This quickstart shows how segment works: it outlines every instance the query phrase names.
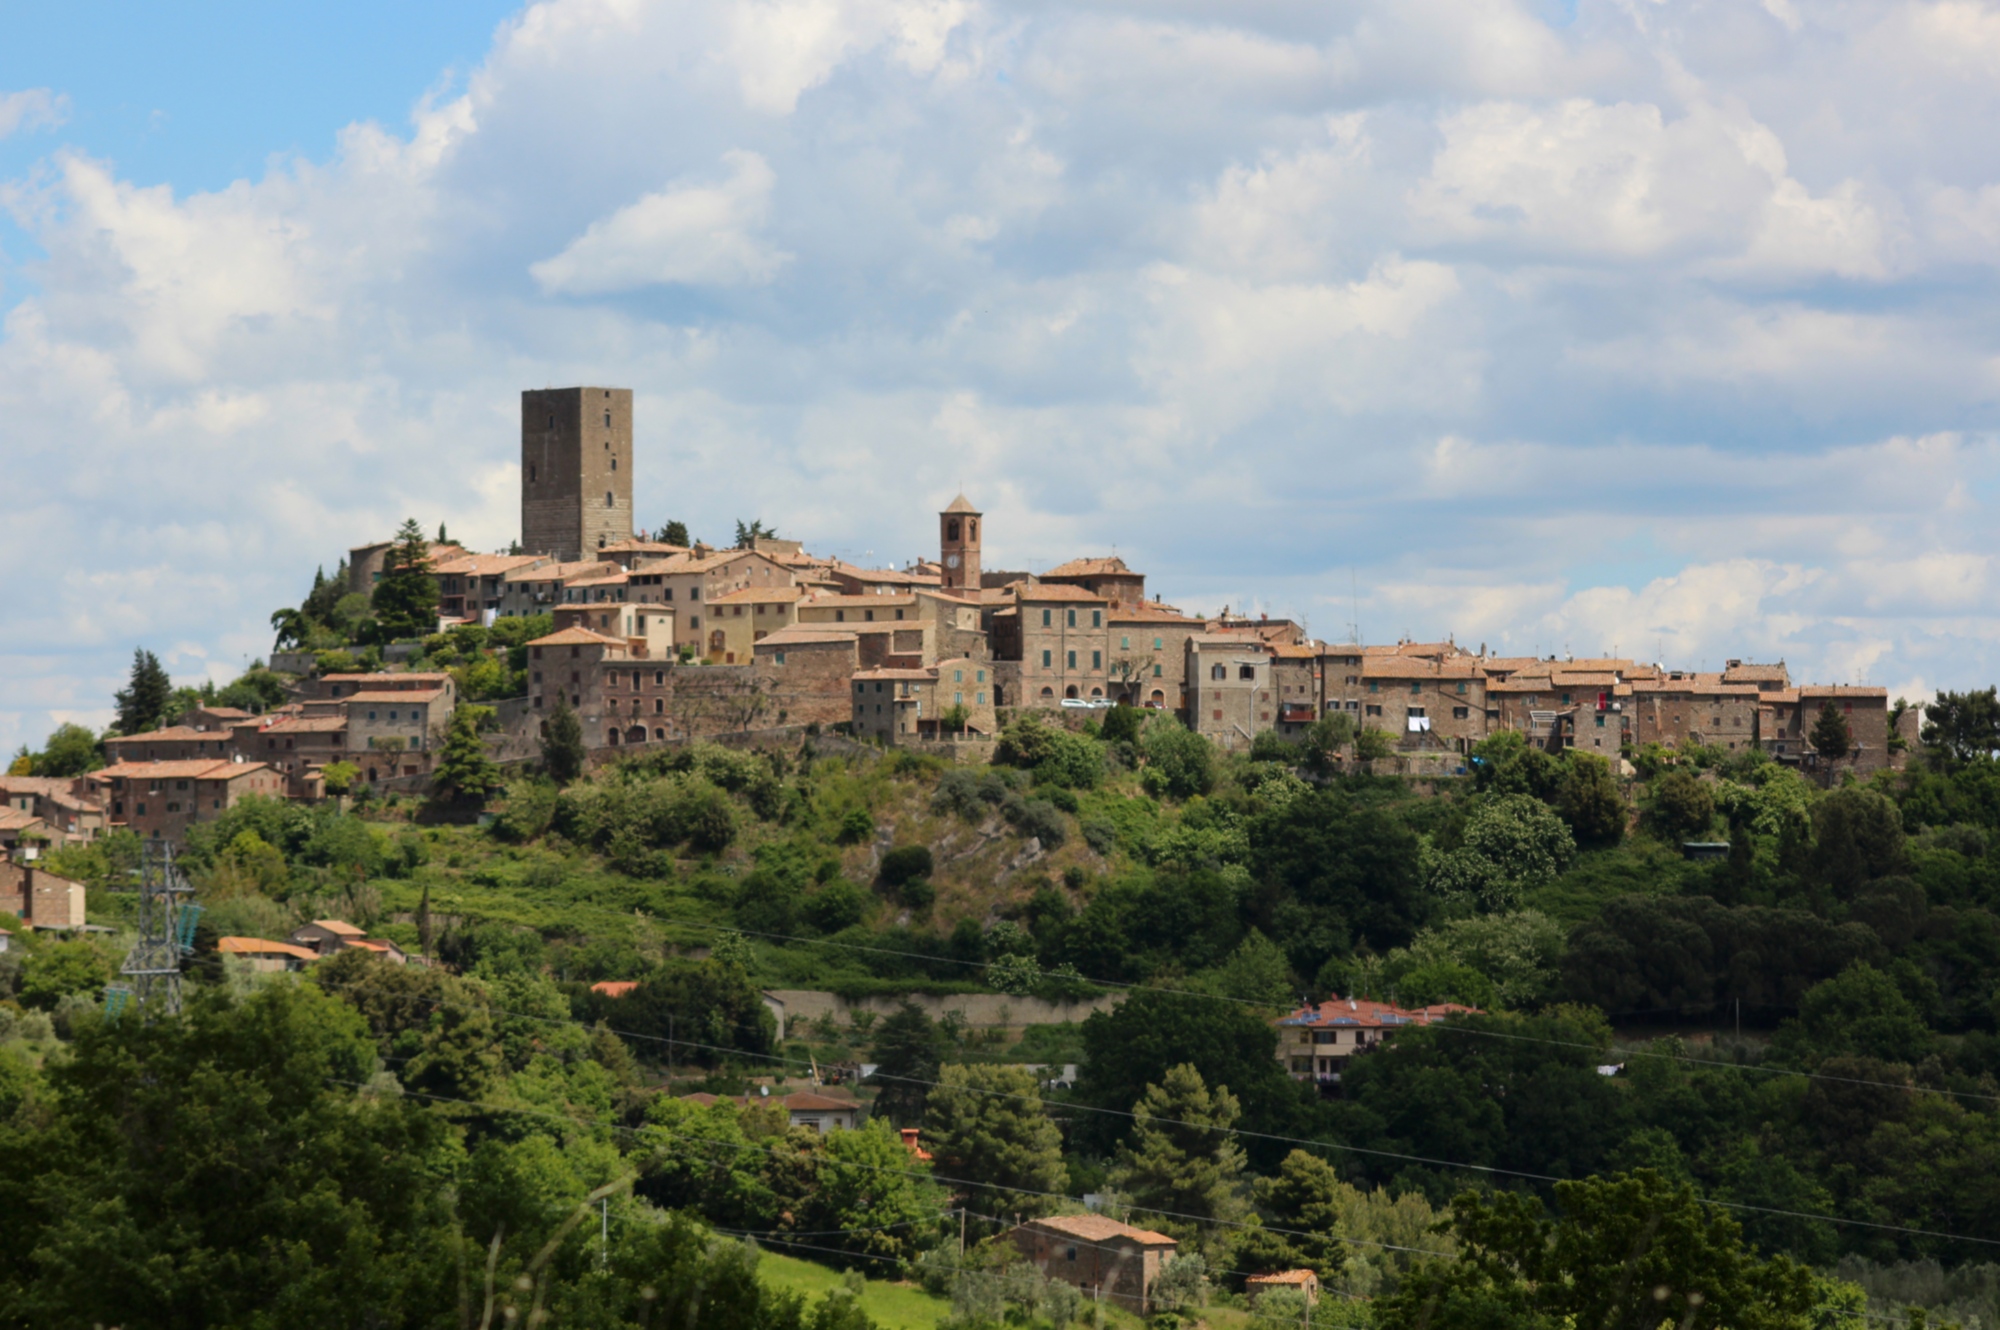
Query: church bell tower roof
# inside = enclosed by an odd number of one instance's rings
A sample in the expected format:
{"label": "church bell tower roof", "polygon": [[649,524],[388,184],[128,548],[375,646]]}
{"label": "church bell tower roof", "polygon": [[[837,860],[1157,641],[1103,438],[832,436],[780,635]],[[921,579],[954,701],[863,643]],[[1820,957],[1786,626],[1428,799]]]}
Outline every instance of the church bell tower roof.
{"label": "church bell tower roof", "polygon": [[979,511],[961,492],[944,511],[947,514],[969,514],[978,515]]}

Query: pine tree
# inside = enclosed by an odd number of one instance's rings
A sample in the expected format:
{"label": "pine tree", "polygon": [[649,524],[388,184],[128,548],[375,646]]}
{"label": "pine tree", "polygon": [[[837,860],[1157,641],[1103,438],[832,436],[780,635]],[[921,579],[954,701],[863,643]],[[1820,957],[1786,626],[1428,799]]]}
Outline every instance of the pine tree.
{"label": "pine tree", "polygon": [[414,518],[404,522],[385,560],[385,570],[373,596],[374,615],[383,632],[391,639],[427,635],[435,630],[439,592],[437,582],[431,574],[429,545]]}
{"label": "pine tree", "polygon": [[502,783],[499,769],[489,756],[477,729],[481,714],[490,714],[490,708],[462,705],[454,712],[432,781],[434,795],[441,800],[450,803],[478,802]]}
{"label": "pine tree", "polygon": [[1121,1145],[1111,1177],[1114,1186],[1130,1195],[1143,1223],[1175,1236],[1190,1245],[1200,1242],[1214,1255],[1231,1227],[1251,1211],[1245,1195],[1244,1154],[1229,1133],[1240,1113],[1238,1101],[1223,1085],[1210,1090],[1193,1064],[1183,1064],[1169,1069],[1162,1085],[1149,1085],[1134,1108],[1135,1125],[1129,1140]]}
{"label": "pine tree", "polygon": [[1852,748],[1851,731],[1843,714],[1837,709],[1833,700],[1829,698],[1824,701],[1811,733],[1811,742],[1821,757],[1835,762],[1848,755]]}
{"label": "pine tree", "polygon": [[580,719],[570,706],[566,695],[558,690],[554,707],[544,727],[541,750],[543,767],[548,776],[560,785],[571,783],[582,775],[587,754]]}
{"label": "pine tree", "polygon": [[686,523],[677,519],[668,521],[658,534],[658,540],[664,543],[686,547],[692,545]]}
{"label": "pine tree", "polygon": [[140,647],[135,654],[128,688],[117,692],[114,699],[117,712],[116,727],[122,735],[134,735],[158,728],[166,718],[173,691],[169,676],[153,653]]}

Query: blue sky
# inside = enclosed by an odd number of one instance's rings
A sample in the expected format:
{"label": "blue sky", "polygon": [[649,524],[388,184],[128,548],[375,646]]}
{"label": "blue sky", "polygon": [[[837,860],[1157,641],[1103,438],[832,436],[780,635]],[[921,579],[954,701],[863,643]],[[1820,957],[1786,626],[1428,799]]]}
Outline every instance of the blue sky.
{"label": "blue sky", "polygon": [[718,537],[752,516],[828,550],[898,562],[928,551],[937,509],[962,483],[988,511],[990,560],[1029,568],[1116,548],[1184,607],[1296,614],[1330,637],[1358,616],[1369,639],[1444,635],[1509,651],[1623,651],[1690,664],[1783,656],[1802,678],[1880,683],[1910,695],[1993,680],[2000,162],[2000,8],[1979,1],[1361,0],[1093,0],[553,0],[536,6],[213,5],[170,15],[99,3],[16,9],[0,54],[0,462],[9,483],[0,566],[32,571],[0,605],[0,745],[36,742],[58,719],[102,720],[134,645],[159,651],[179,677],[225,677],[269,646],[265,620],[343,552],[412,514],[485,548],[516,534],[515,396],[524,386],[607,381],[636,389],[640,511]]}

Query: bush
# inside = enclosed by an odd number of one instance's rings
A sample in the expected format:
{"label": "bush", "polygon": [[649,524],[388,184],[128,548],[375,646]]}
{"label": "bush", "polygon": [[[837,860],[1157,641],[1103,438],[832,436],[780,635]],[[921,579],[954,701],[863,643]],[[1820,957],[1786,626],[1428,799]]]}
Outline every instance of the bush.
{"label": "bush", "polygon": [[1004,802],[1010,793],[1009,782],[1000,772],[989,770],[983,772],[961,767],[943,773],[933,800],[933,811],[953,813],[968,820],[978,820],[991,808]]}
{"label": "bush", "polygon": [[874,819],[866,809],[853,809],[843,815],[839,827],[837,838],[841,844],[864,844],[873,837],[875,829]]}
{"label": "bush", "polygon": [[1254,737],[1250,751],[1252,761],[1291,764],[1300,761],[1301,751],[1300,746],[1285,738],[1274,730],[1267,730],[1259,733]]}
{"label": "bush", "polygon": [[1082,822],[1081,831],[1086,844],[1096,853],[1107,857],[1115,851],[1118,841],[1118,835],[1116,825],[1104,819],[1092,818]]}
{"label": "bush", "polygon": [[1667,771],[1651,783],[1651,805],[1647,813],[1649,824],[1664,839],[1675,841],[1707,833],[1714,811],[1713,796],[1708,786],[1692,773],[1676,768]]}
{"label": "bush", "polygon": [[1037,839],[1044,850],[1052,850],[1061,846],[1067,838],[1067,824],[1061,811],[1051,802],[1045,799],[1024,800],[1015,795],[1002,807],[1003,814],[1022,836]]}
{"label": "bush", "polygon": [[933,884],[926,879],[920,878],[903,883],[898,893],[901,903],[916,914],[921,915],[930,910],[935,901],[936,890]]}
{"label": "bush", "polygon": [[1188,730],[1172,717],[1160,716],[1148,724],[1140,742],[1146,764],[1141,777],[1149,793],[1180,799],[1208,794],[1214,783],[1214,749],[1207,740]]}
{"label": "bush", "polygon": [[506,786],[504,805],[495,818],[492,828],[495,837],[517,843],[524,843],[537,839],[549,829],[555,817],[559,791],[551,780],[519,779]]}
{"label": "bush", "polygon": [[891,889],[899,888],[912,880],[929,877],[934,870],[934,857],[927,845],[902,846],[883,855],[879,871],[881,881]]}
{"label": "bush", "polygon": [[803,911],[806,920],[822,934],[832,934],[861,923],[867,918],[871,902],[868,894],[859,887],[843,879],[834,879],[806,899]]}

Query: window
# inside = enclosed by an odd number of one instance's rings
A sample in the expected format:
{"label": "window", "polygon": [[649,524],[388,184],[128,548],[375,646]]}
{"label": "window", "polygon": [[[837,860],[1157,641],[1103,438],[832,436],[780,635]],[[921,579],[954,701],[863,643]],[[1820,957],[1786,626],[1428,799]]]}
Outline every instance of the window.
{"label": "window", "polygon": [[1043,650],[1041,662],[1043,668],[1050,668],[1052,664],[1052,652],[1049,650]]}
{"label": "window", "polygon": [[1426,717],[1426,711],[1425,707],[1413,706],[1407,708],[1407,715],[1411,717],[1422,718]]}
{"label": "window", "polygon": [[1066,612],[1066,626],[1075,627],[1077,623],[1076,614],[1076,610],[1072,609]]}
{"label": "window", "polygon": [[1376,693],[1380,691],[1380,686],[1379,681],[1371,681],[1369,684],[1369,692]]}
{"label": "window", "polygon": [[1072,650],[1067,652],[1067,667],[1072,670],[1076,668],[1076,659],[1077,655],[1076,651]]}
{"label": "window", "polygon": [[1153,643],[1153,649],[1158,650],[1163,649],[1163,639],[1160,637],[1155,637]]}
{"label": "window", "polygon": [[954,692],[954,705],[962,705],[963,696],[962,692]]}
{"label": "window", "polygon": [[[1453,707],[1453,718],[1460,720],[1468,719],[1469,714],[1469,708],[1465,707]],[[1602,724],[1601,717],[1599,723]]]}
{"label": "window", "polygon": [[986,682],[986,673],[983,668],[976,671],[975,682],[982,683]]}
{"label": "window", "polygon": [[1605,728],[1605,718],[1601,715],[1595,716],[1595,724],[1597,728]]}
{"label": "window", "polygon": [[1215,709],[1212,714],[1215,721],[1219,722],[1224,719],[1222,709]]}
{"label": "window", "polygon": [[1415,696],[1421,692],[1421,682],[1412,682],[1410,686],[1410,693]]}
{"label": "window", "polygon": [[370,710],[368,714],[368,720],[373,721],[377,719],[377,714],[374,710]]}
{"label": "window", "polygon": [[1365,714],[1369,716],[1380,716],[1383,710],[1379,704],[1368,704],[1365,709]]}
{"label": "window", "polygon": [[1102,611],[1098,610],[1092,610],[1092,622],[1091,626],[1094,628],[1102,626]]}
{"label": "window", "polygon": [[700,588],[698,585],[690,588],[690,593],[688,599],[691,601],[698,601],[701,599]]}
{"label": "window", "polygon": [[954,672],[954,683],[963,683],[963,669],[956,669]]}
{"label": "window", "polygon": [[1120,643],[1120,651],[1130,651],[1130,641],[1129,636],[1121,636]]}
{"label": "window", "polygon": [[609,508],[614,506],[614,497],[612,491],[607,491],[605,498],[605,506]]}
{"label": "window", "polygon": [[1244,680],[1254,681],[1256,674],[1255,666],[1249,664],[1239,665],[1239,679]]}
{"label": "window", "polygon": [[1462,681],[1458,683],[1456,691],[1461,695],[1465,694],[1468,690],[1468,686],[1466,682]]}
{"label": "window", "polygon": [[1041,625],[1046,628],[1051,626],[1051,611],[1044,608],[1041,612]]}
{"label": "window", "polygon": [[664,670],[655,670],[654,683],[657,685],[664,685]]}
{"label": "window", "polygon": [[1219,663],[1211,666],[1211,680],[1220,681],[1226,679],[1227,675],[1226,667]]}
{"label": "window", "polygon": [[615,455],[610,460],[610,470],[614,473],[616,473],[618,469],[618,460]]}
{"label": "window", "polygon": [[611,412],[607,409],[604,413],[604,423],[607,428],[611,427],[612,421]]}
{"label": "window", "polygon": [[986,704],[986,694],[983,690],[976,693],[976,704],[982,706]]}
{"label": "window", "polygon": [[535,483],[537,479],[537,469],[535,465],[531,463],[529,469],[529,479],[530,483]]}
{"label": "window", "polygon": [[1152,668],[1153,677],[1157,678],[1162,677],[1162,665],[1155,663]]}

